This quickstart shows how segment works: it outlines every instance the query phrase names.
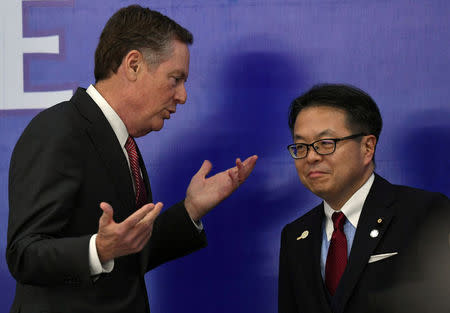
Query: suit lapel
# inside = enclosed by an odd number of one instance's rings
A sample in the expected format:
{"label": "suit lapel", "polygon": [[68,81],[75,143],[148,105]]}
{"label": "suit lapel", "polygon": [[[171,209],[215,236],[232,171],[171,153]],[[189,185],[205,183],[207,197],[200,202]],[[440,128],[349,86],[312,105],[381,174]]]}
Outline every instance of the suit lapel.
{"label": "suit lapel", "polygon": [[[83,89],[79,88],[71,100],[75,105],[79,112],[83,116],[89,121],[89,125],[86,131],[105,166],[119,198],[123,208],[122,210],[114,209],[114,216],[117,223],[125,219],[136,210],[135,196],[132,179],[127,161],[122,148],[114,132],[106,118],[93,100]],[[138,147],[137,149],[142,175],[147,192],[148,202],[152,202],[152,195],[148,176],[142,156]],[[148,265],[149,253],[148,244],[139,254],[141,274],[144,274]]]}
{"label": "suit lapel", "polygon": [[128,165],[122,149],[110,125],[100,109],[92,99],[83,89],[79,88],[71,100],[75,105],[79,112],[88,120],[90,124],[86,129],[86,131],[105,166],[123,207],[122,211],[115,208],[114,215],[117,222],[127,218],[130,213],[134,211],[135,205],[133,187]]}
{"label": "suit lapel", "polygon": [[294,246],[298,254],[295,259],[299,260],[298,265],[299,267],[297,272],[300,273],[300,279],[304,281],[300,285],[306,286],[306,290],[299,290],[298,297],[307,297],[311,294],[317,296],[320,309],[316,312],[324,312],[331,313],[328,299],[325,291],[320,268],[321,249],[322,241],[322,224],[324,216],[323,202],[322,204],[314,208],[305,221],[305,229],[299,229],[298,236],[301,236],[306,229],[309,233],[307,237],[302,239],[297,240]]}
{"label": "suit lapel", "polygon": [[[355,287],[370,258],[384,234],[390,223],[395,212],[391,208],[394,198],[391,184],[376,174],[374,182],[364,204],[358,224],[348,263],[345,271],[340,282],[332,303],[333,312],[343,312],[347,302],[352,294]],[[377,236],[371,236],[370,232],[375,229],[379,232]],[[380,217],[383,220],[381,224],[377,222]]]}

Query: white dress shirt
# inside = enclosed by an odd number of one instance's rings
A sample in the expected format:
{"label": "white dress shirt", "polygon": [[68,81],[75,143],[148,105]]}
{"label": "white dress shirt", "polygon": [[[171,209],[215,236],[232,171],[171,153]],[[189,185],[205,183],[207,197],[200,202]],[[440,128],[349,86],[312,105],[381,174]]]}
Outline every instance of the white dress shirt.
{"label": "white dress shirt", "polygon": [[[86,90],[87,94],[91,97],[101,110],[111,126],[123,150],[125,156],[129,165],[128,153],[126,152],[125,145],[127,139],[129,135],[125,125],[118,115],[111,107],[99,92],[95,88],[92,84]],[[102,273],[108,273],[112,271],[114,267],[114,260],[111,260],[102,264],[99,259],[95,241],[97,234],[95,234],[90,238],[89,251],[89,259],[90,271],[92,276],[98,275]],[[131,176],[131,170],[130,173]]]}
{"label": "white dress shirt", "polygon": [[340,212],[344,213],[346,220],[343,228],[347,241],[347,257],[349,257],[355,234],[362,208],[370,190],[374,180],[374,174],[372,173],[368,180],[362,185],[342,207],[339,211],[333,210],[329,204],[324,200],[324,208],[325,218],[323,224],[323,233],[321,253],[321,269],[322,277],[325,278],[325,268],[328,251],[332,234],[334,229],[333,222],[331,217],[334,212]]}
{"label": "white dress shirt", "polygon": [[[101,110],[112,128],[121,146],[129,167],[130,175],[132,178],[128,154],[125,148],[125,144],[129,135],[125,125],[119,116],[103,97],[95,88],[92,84],[86,90],[87,94],[91,97]],[[112,271],[114,267],[114,260],[111,260],[102,264],[99,259],[95,241],[98,234],[94,234],[90,239],[89,248],[89,260],[90,272],[93,277],[102,273],[108,273]],[[200,233],[203,229],[203,225],[201,221],[196,222],[192,220],[193,223]],[[133,183],[133,187],[135,190],[134,179],[132,179]]]}

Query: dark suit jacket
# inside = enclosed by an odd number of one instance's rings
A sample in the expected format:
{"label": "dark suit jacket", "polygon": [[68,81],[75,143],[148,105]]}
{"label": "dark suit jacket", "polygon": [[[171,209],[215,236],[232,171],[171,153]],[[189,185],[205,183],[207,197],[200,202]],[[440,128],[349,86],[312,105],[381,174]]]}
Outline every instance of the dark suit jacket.
{"label": "dark suit jacket", "polygon": [[392,282],[388,288],[369,294],[369,313],[396,313],[400,312],[417,313],[445,313],[450,312],[450,207],[447,205],[434,208],[432,214],[423,215],[423,220],[418,228],[411,235],[411,241],[398,261],[401,265],[392,276]]}
{"label": "dark suit jacket", "polygon": [[[129,168],[122,149],[112,129],[100,109],[83,89],[78,89],[71,99],[43,111],[32,120],[18,141],[11,158],[9,185],[9,196],[10,206],[7,249],[6,255],[9,268],[17,283],[12,312],[148,312],[149,308],[144,278],[146,272],[162,263],[187,254],[206,245],[206,238],[203,232],[199,233],[190,219],[182,201],[166,210],[156,219],[150,241],[141,253],[116,258],[113,272],[99,276],[96,280],[90,276],[88,254],[90,237],[97,232],[99,219],[102,213],[98,203],[105,201],[111,204],[114,209],[114,220],[118,223],[125,219],[136,210],[134,193]],[[140,163],[150,202],[152,201],[150,186],[145,166]]]}
{"label": "dark suit jacket", "polygon": [[[428,192],[403,186],[392,185],[377,174],[362,210],[355,235],[347,266],[333,298],[329,300],[320,271],[320,258],[322,238],[323,204],[316,207],[297,220],[285,226],[282,232],[281,241],[279,273],[279,313],[363,313],[368,311],[368,297],[370,293],[388,288],[391,283],[391,277],[402,264],[397,261],[403,253],[420,221],[427,212],[432,213],[433,209],[439,207],[449,208],[449,199],[441,194]],[[368,263],[371,255],[398,252],[397,255],[372,263]],[[369,235],[372,229],[376,229],[380,232],[377,237],[373,238]],[[297,240],[304,230],[310,231],[308,237]],[[380,217],[384,221],[380,224],[376,222]]]}

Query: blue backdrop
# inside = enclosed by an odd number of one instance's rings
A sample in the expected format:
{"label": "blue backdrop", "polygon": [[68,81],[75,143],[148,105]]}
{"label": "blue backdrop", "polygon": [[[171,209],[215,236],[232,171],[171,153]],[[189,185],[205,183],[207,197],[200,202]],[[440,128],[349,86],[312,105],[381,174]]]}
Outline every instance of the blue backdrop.
{"label": "blue backdrop", "polygon": [[[277,304],[277,282],[279,237],[283,225],[304,213],[320,201],[300,184],[286,147],[291,141],[287,123],[287,110],[291,100],[314,84],[322,82],[338,82],[354,84],[370,93],[379,105],[385,123],[377,151],[377,172],[393,182],[450,194],[449,174],[450,170],[450,87],[450,3],[446,0],[423,1],[315,0],[209,0],[136,1],[162,12],[192,31],[195,38],[191,51],[191,62],[187,101],[167,123],[162,131],[149,134],[138,141],[148,169],[155,201],[162,201],[168,206],[182,199],[191,177],[205,159],[211,160],[216,172],[232,166],[235,158],[257,153],[260,158],[253,174],[240,190],[220,205],[203,220],[209,241],[206,249],[162,266],[146,275],[152,313],[191,312],[275,312]],[[0,251],[0,312],[7,312],[13,299],[15,282],[8,272],[5,257],[8,208],[7,181],[10,156],[15,143],[25,126],[39,110],[70,97],[76,86],[86,87],[93,82],[93,56],[100,32],[108,18],[119,8],[137,2],[120,0],[73,0],[31,1],[9,0],[0,2]]]}

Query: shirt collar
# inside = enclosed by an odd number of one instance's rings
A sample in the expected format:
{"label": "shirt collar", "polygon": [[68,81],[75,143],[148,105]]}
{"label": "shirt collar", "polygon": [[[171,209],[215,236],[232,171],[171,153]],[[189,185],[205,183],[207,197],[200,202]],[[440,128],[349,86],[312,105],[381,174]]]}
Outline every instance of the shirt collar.
{"label": "shirt collar", "polygon": [[129,135],[125,125],[119,116],[103,97],[96,89],[92,84],[86,90],[87,94],[91,97],[101,110],[111,126],[121,146],[124,147]]}
{"label": "shirt collar", "polygon": [[[365,201],[373,183],[374,179],[374,174],[372,173],[368,180],[361,186],[343,206],[338,212],[343,212],[349,222],[356,228],[358,223],[361,212]],[[330,240],[333,230],[333,223],[331,218],[332,214],[337,211],[332,209],[330,205],[324,200],[324,212],[326,217],[325,228],[328,240]]]}

